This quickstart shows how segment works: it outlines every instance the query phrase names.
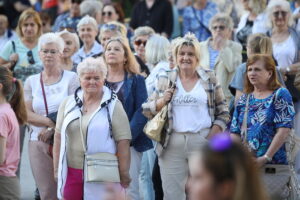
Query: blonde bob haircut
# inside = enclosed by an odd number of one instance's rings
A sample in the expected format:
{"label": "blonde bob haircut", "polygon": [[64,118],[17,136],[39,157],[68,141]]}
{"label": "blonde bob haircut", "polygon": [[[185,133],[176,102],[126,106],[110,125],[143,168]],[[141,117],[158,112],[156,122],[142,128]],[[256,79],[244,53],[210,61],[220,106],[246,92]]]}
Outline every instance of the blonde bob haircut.
{"label": "blonde bob haircut", "polygon": [[291,27],[292,27],[294,23],[291,11],[289,2],[285,0],[271,0],[268,5],[267,10],[267,16],[266,24],[268,28],[273,28],[274,24],[273,26],[272,18],[273,12],[276,7],[280,7],[281,8],[285,11],[287,12],[288,22],[288,26]]}
{"label": "blonde bob haircut", "polygon": [[196,65],[198,68],[200,61],[200,47],[198,39],[195,36],[195,35],[189,32],[183,37],[176,38],[176,42],[174,44],[174,49],[173,53],[174,53],[173,57],[176,59],[174,60],[177,66],[178,66],[177,60],[177,56],[180,49],[184,46],[190,46],[194,48],[196,60],[197,60]]}
{"label": "blonde bob haircut", "polygon": [[112,33],[113,35],[113,37],[127,37],[127,31],[126,26],[119,22],[113,21],[114,22],[110,22],[103,25],[102,26],[100,30],[100,32],[98,36],[98,39],[101,40],[102,38],[103,33],[108,32]]}
{"label": "blonde bob haircut", "polygon": [[38,31],[36,36],[37,40],[42,34],[42,22],[39,13],[34,10],[31,8],[28,9],[22,12],[22,14],[20,16],[17,27],[16,26],[16,31],[19,36],[19,37],[23,38],[24,36],[23,32],[22,31],[22,27],[25,21],[30,18],[33,18],[34,22],[36,23],[38,27]]}
{"label": "blonde bob haircut", "polygon": [[113,37],[115,38],[111,38],[106,44],[104,51],[104,61],[106,62],[105,54],[107,49],[107,48],[111,42],[119,42],[122,46],[125,53],[126,62],[124,64],[124,68],[126,72],[134,74],[140,74],[139,65],[137,62],[135,57],[130,48],[129,43],[127,39],[128,38],[122,37]]}
{"label": "blonde bob haircut", "polygon": [[253,13],[256,13],[254,14],[258,15],[264,12],[267,4],[267,1],[265,0],[249,0],[249,7]]}
{"label": "blonde bob haircut", "polygon": [[95,58],[91,57],[89,57],[85,59],[80,63],[78,64],[77,69],[77,73],[80,79],[85,73],[95,73],[100,72],[103,79],[103,80],[106,79],[107,74],[107,70],[108,71],[106,66],[103,62],[99,62],[99,60]]}
{"label": "blonde bob haircut", "polygon": [[272,55],[273,53],[272,41],[271,40],[267,35],[260,33],[255,33],[257,34],[252,34],[248,37],[247,46],[250,50],[252,55],[253,54],[263,54]]}

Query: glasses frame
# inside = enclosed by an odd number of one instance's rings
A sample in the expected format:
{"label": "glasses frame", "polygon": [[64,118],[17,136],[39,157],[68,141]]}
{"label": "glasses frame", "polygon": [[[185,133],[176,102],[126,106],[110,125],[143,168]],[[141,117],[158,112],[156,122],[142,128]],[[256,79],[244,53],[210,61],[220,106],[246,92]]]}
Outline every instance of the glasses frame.
{"label": "glasses frame", "polygon": [[144,47],[146,46],[147,42],[147,40],[145,41],[138,39],[140,40],[135,40],[134,43],[135,45],[140,46],[142,43]]}

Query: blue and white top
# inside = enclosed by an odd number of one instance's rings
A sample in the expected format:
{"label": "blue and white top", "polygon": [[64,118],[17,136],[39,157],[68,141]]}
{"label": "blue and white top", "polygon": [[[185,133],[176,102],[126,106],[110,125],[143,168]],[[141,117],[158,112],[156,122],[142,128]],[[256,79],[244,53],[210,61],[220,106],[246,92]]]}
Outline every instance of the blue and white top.
{"label": "blue and white top", "polygon": [[[256,157],[264,156],[270,146],[278,128],[292,128],[293,121],[295,114],[294,106],[292,100],[292,98],[289,92],[286,88],[279,88],[273,92],[270,96],[264,99],[257,99],[250,93],[247,123],[247,141],[252,150],[255,154]],[[231,127],[230,129],[231,133],[241,134],[242,130],[242,125],[245,111],[246,107],[247,96],[245,93],[239,100],[234,112]],[[271,163],[274,164],[287,164],[287,160],[286,156],[285,145],[283,145],[275,154]]]}
{"label": "blue and white top", "polygon": [[85,58],[99,56],[104,51],[103,46],[96,41],[95,41],[93,46],[91,50],[89,51],[91,52],[85,53],[84,48],[84,46],[81,47],[72,57],[72,59],[73,63],[77,65],[85,59]]}
{"label": "blue and white top", "polygon": [[[189,6],[184,9],[183,14],[183,34],[190,32],[194,33],[200,42],[204,41],[210,37],[211,35],[209,31],[206,29],[209,29],[209,22],[212,17],[216,14],[218,13],[218,8],[216,4],[212,2],[208,1],[206,6],[204,9],[200,10],[196,9],[192,6]],[[207,28],[205,28],[201,25],[199,21],[203,22],[201,23]]]}
{"label": "blue and white top", "polygon": [[214,49],[209,45],[208,44],[209,55],[209,59],[210,69],[213,70],[214,70],[217,59],[219,55],[219,51]]}

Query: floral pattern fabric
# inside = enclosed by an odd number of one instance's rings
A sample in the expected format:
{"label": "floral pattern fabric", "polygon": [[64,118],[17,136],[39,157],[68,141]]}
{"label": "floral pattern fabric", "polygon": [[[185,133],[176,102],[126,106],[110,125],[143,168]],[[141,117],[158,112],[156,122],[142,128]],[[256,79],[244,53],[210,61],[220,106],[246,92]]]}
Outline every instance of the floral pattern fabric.
{"label": "floral pattern fabric", "polygon": [[[258,157],[263,156],[267,151],[275,135],[278,128],[292,128],[292,125],[295,114],[294,106],[292,100],[292,98],[288,90],[284,88],[279,88],[273,92],[270,96],[264,99],[258,99],[254,98],[253,94],[249,94],[249,103],[247,123],[247,141],[251,149],[257,158]],[[235,109],[230,130],[232,134],[233,133],[237,134],[241,134],[242,130],[242,124],[243,122],[247,99],[247,95],[244,94],[240,99]],[[284,144],[275,154],[271,163],[274,164],[287,164],[287,161],[285,148]]]}

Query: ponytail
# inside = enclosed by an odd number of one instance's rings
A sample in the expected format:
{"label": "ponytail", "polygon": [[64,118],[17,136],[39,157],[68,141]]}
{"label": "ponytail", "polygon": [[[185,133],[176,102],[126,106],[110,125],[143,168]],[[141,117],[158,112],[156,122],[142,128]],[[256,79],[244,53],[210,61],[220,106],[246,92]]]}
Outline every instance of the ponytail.
{"label": "ponytail", "polygon": [[3,86],[2,91],[2,93],[10,104],[15,113],[17,118],[20,125],[26,123],[27,119],[27,115],[25,103],[24,98],[23,88],[21,82],[17,80],[12,76],[12,72],[7,69],[6,67],[0,66],[0,82]]}

